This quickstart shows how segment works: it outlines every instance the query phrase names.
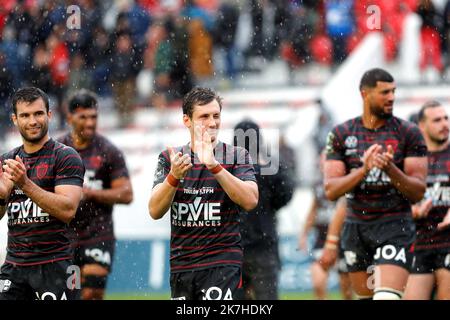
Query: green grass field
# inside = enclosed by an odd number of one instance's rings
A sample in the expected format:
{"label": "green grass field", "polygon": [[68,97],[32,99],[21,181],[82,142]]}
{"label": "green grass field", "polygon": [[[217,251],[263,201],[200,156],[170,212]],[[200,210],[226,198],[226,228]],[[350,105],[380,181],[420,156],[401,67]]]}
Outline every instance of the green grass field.
{"label": "green grass field", "polygon": [[[105,298],[107,300],[170,300],[170,293],[162,293],[158,294],[152,293],[147,294],[143,293],[137,293],[135,294],[129,293],[125,294],[107,294]],[[297,293],[293,292],[287,292],[283,293],[280,293],[280,300],[314,300],[313,292],[301,292]],[[340,300],[341,297],[339,292],[329,292],[329,300]]]}

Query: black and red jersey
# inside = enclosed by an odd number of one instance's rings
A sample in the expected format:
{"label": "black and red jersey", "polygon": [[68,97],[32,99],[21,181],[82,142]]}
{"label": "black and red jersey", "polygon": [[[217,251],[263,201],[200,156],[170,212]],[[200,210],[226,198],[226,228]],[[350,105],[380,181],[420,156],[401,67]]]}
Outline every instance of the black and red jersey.
{"label": "black and red jersey", "polygon": [[443,219],[450,208],[450,145],[445,150],[428,153],[428,165],[427,190],[424,199],[432,199],[433,206],[426,219],[420,219],[416,221],[417,239],[415,245],[415,250],[450,247],[450,228],[448,228],[438,231],[437,226]]}
{"label": "black and red jersey", "polygon": [[[174,148],[175,152],[191,155],[191,160],[194,165],[180,183],[176,192],[170,209],[171,219],[170,263],[172,273],[204,269],[212,267],[234,265],[241,266],[243,257],[239,221],[240,207],[230,199],[214,176],[199,160],[196,154],[190,150],[189,144],[181,147]],[[219,142],[215,148],[215,157],[222,165],[224,169],[243,181],[256,181],[254,169],[248,152],[244,149]],[[170,171],[170,161],[169,154],[166,149],[159,156],[154,182],[154,186],[163,182]]]}
{"label": "black and red jersey", "polygon": [[[8,241],[6,262],[22,266],[35,265],[73,258],[70,239],[69,226],[43,210],[35,203],[18,187],[14,187],[9,197],[6,210],[8,217]],[[48,192],[54,192],[56,187],[62,185],[73,185],[81,187],[83,183],[84,169],[82,161],[77,152],[72,148],[50,139],[44,145],[39,151],[30,154],[25,152],[22,146],[16,148],[0,157],[2,164],[5,159],[15,159],[16,155],[22,159],[27,168],[27,176],[38,186]]]}
{"label": "black and red jersey", "polygon": [[[129,177],[128,171],[123,153],[107,139],[97,133],[87,148],[77,150],[83,161],[86,170],[84,178],[84,187],[97,190],[110,189],[113,180],[123,177]],[[87,200],[89,201],[81,201],[76,215],[71,224],[77,235],[78,241],[103,240],[109,240],[114,239],[114,232],[112,212],[113,212],[113,205]],[[67,146],[75,147],[70,133],[58,139]]]}
{"label": "black and red jersey", "polygon": [[[390,144],[394,150],[394,164],[403,171],[405,158],[412,157],[426,157],[427,149],[422,135],[418,127],[414,124],[395,117],[388,119],[382,127],[375,129],[364,128],[361,117],[357,117],[337,126],[328,134],[326,151],[328,160],[339,160],[344,162],[347,174],[363,165],[361,160],[365,151],[373,144],[380,144],[385,152]],[[392,185],[389,175],[377,168],[373,168],[357,186],[346,195],[347,201],[347,220],[358,222],[368,222],[376,220],[392,220],[402,218],[411,219],[411,203]]]}

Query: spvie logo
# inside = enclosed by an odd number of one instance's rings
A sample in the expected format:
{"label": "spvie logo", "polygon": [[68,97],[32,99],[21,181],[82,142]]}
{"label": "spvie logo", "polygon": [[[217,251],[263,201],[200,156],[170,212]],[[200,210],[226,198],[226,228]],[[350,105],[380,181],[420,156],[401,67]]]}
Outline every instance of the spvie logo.
{"label": "spvie logo", "polygon": [[371,5],[367,7],[366,12],[369,16],[366,22],[366,25],[369,30],[381,30],[381,10],[379,6],[375,5]]}
{"label": "spvie logo", "polygon": [[75,5],[69,5],[71,6],[67,7],[66,13],[69,15],[66,21],[66,27],[70,30],[77,30],[81,29],[81,10],[79,6]]}

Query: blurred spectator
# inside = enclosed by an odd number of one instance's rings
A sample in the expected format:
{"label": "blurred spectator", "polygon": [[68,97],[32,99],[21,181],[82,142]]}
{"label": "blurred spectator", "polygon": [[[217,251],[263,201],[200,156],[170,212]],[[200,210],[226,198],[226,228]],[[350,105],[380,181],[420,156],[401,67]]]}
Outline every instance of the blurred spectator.
{"label": "blurred spectator", "polygon": [[327,33],[330,37],[333,44],[333,61],[335,65],[342,63],[348,55],[347,46],[347,42],[354,29],[353,0],[325,0],[325,9],[326,27]]}
{"label": "blurred spectator", "polygon": [[12,76],[10,75],[12,74],[8,68],[6,62],[6,58],[3,52],[0,51],[0,146],[0,151],[5,149],[3,147],[3,142],[5,141],[5,137],[9,127],[11,126],[10,114],[11,114],[10,108],[8,102],[9,98],[12,94],[14,89]]}
{"label": "blurred spectator", "polygon": [[64,109],[64,102],[69,76],[69,67],[70,61],[69,50],[65,41],[65,24],[59,24],[54,27],[52,32],[46,41],[46,45],[49,55],[49,65],[52,82],[50,93],[56,97],[56,109],[58,112],[58,128],[63,130],[65,123],[66,113]]}
{"label": "blurred spectator", "polygon": [[82,88],[91,88],[92,86],[91,80],[90,69],[86,68],[86,63],[84,58],[82,54],[77,52],[72,58],[70,65],[70,72],[68,84],[67,96],[71,96],[72,93],[81,89]]}
{"label": "blurred spectator", "polygon": [[293,3],[290,8],[290,13],[288,21],[287,20],[289,31],[287,37],[283,42],[281,48],[281,55],[287,63],[289,68],[289,73],[291,84],[293,80],[293,71],[297,68],[311,61],[312,55],[310,49],[310,43],[311,39],[317,30],[317,24],[320,19],[317,12],[316,7],[308,3]]}
{"label": "blurred spectator", "polygon": [[121,128],[127,127],[132,122],[133,116],[133,98],[135,95],[135,81],[137,73],[139,69],[139,65],[137,61],[136,52],[132,45],[132,40],[130,34],[126,32],[117,33],[116,41],[114,45],[114,50],[111,59],[111,82],[116,108],[117,109],[120,122],[119,124]]}
{"label": "blurred spectator", "polygon": [[31,84],[34,86],[39,88],[45,92],[50,92],[52,84],[52,78],[50,73],[49,60],[49,55],[47,54],[47,50],[45,44],[39,44],[35,49],[32,64],[31,71]]}
{"label": "blurred spectator", "polygon": [[228,79],[234,79],[236,75],[236,51],[235,42],[238,23],[240,12],[239,14],[239,9],[235,3],[224,2],[219,8],[217,14],[216,23],[214,31],[214,36],[215,44],[223,49],[225,60],[225,72]]}
{"label": "blurred spectator", "polygon": [[92,82],[92,87],[95,88],[96,93],[103,97],[111,93],[111,89],[109,85],[109,80],[111,64],[111,48],[110,39],[106,31],[103,27],[99,26],[92,32],[96,35],[95,36],[89,46],[86,53],[86,61],[88,66],[91,70]]}
{"label": "blurred spectator", "polygon": [[192,89],[194,85],[194,82],[188,54],[186,54],[189,50],[188,29],[187,24],[182,17],[177,16],[173,18],[174,26],[174,30],[170,32],[169,36],[173,45],[174,62],[174,66],[171,73],[172,90],[171,93],[174,99],[180,99]]}
{"label": "blurred spectator", "polygon": [[210,82],[214,71],[212,54],[214,53],[212,49],[213,43],[212,38],[208,31],[205,29],[201,20],[195,19],[188,24],[188,35],[189,33],[188,43],[189,49],[188,49],[190,69],[194,78],[195,85],[204,86]]}
{"label": "blurred spectator", "polygon": [[443,20],[436,10],[432,0],[420,0],[417,10],[418,15],[422,18],[421,35],[421,42],[422,50],[421,48],[420,68],[423,73],[430,63],[442,76],[444,67],[442,62],[440,33],[443,28]]}
{"label": "blurred spectator", "polygon": [[[269,164],[270,160],[260,148],[263,144],[258,125],[251,120],[245,120],[235,125],[234,138],[234,145],[246,148],[250,153],[254,164],[259,191],[259,201],[257,207],[249,212],[241,212],[241,225],[242,243],[244,250],[243,276],[242,276],[245,299],[268,300],[278,300],[278,274],[280,267],[280,261],[278,249],[278,236],[276,226],[277,222],[276,213],[291,200],[295,187],[293,177],[281,158],[278,172],[273,175],[261,175],[261,168]],[[242,134],[247,135],[246,139]]]}
{"label": "blurred spectator", "polygon": [[151,105],[155,107],[160,108],[167,106],[168,96],[171,86],[171,76],[174,60],[174,51],[173,44],[168,35],[173,31],[173,23],[169,20],[155,23],[149,30],[148,43],[144,58],[144,67],[153,71],[153,93],[151,97]]}

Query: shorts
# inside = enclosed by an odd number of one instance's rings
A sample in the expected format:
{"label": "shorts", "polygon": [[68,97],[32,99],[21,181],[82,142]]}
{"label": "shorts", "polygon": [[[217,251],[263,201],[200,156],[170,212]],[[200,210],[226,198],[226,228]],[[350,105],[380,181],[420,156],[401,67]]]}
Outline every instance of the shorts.
{"label": "shorts", "polygon": [[16,266],[9,263],[3,264],[0,275],[0,300],[76,300],[80,299],[80,274],[73,269],[73,265],[71,260],[65,260],[33,266]]}
{"label": "shorts", "polygon": [[241,268],[236,266],[223,266],[194,271],[172,273],[170,277],[171,295],[171,300],[239,300],[243,298]]}
{"label": "shorts", "polygon": [[364,224],[346,221],[342,231],[342,246],[346,263],[348,268],[348,272],[368,271],[369,266],[387,264],[400,266],[410,271],[413,258],[413,254],[411,248],[415,240],[415,223],[411,220],[394,220],[392,221],[383,221]]}
{"label": "shorts", "polygon": [[440,249],[424,250],[418,250],[414,251],[414,256],[412,266],[410,272],[413,274],[427,274],[432,273],[439,269],[445,269],[450,271],[450,248],[438,248]]}
{"label": "shorts", "polygon": [[107,269],[110,274],[112,267],[112,263],[114,255],[115,249],[115,240],[104,240],[106,241],[90,242],[83,243],[83,241],[79,242],[77,246],[74,249],[74,257],[75,264],[81,267],[87,264],[98,264]]}

